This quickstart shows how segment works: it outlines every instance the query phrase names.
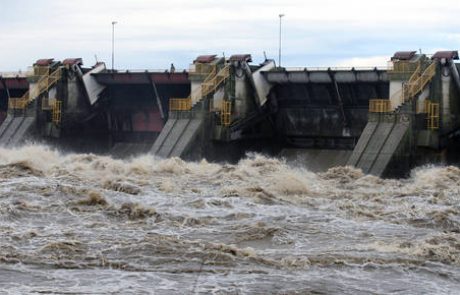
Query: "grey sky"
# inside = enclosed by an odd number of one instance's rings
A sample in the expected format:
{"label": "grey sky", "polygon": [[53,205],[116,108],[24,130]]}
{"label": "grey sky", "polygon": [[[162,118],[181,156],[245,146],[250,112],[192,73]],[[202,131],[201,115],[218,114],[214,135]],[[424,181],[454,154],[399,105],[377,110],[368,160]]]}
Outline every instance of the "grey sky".
{"label": "grey sky", "polygon": [[0,72],[24,69],[39,58],[52,57],[59,59],[70,57],[82,57],[87,65],[95,63],[95,57],[110,64],[111,54],[111,21],[116,19],[116,67],[126,69],[149,69],[168,68],[172,61],[178,68],[185,68],[199,54],[219,54],[252,53],[255,62],[262,61],[264,50],[269,58],[277,58],[278,46],[278,13],[284,13],[283,24],[283,66],[307,66],[384,65],[389,56],[396,50],[421,50],[429,54],[439,49],[460,49],[460,4],[459,0],[417,1],[400,0],[374,1],[350,0],[346,1],[334,0],[309,1],[293,0],[161,0],[113,0],[109,1],[95,0],[56,1],[48,0],[0,0]]}

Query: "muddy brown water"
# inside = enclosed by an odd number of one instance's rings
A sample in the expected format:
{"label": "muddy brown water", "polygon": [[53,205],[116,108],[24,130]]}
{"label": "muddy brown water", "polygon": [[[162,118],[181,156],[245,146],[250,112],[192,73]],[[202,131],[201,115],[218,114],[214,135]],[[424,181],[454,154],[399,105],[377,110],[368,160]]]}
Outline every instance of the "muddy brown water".
{"label": "muddy brown water", "polygon": [[62,154],[43,146],[32,145],[12,150],[0,149],[0,294],[460,294],[460,169],[455,167],[426,167],[415,169],[409,179],[387,180],[363,174],[358,170],[348,167],[335,167],[324,173],[312,173],[305,169],[290,166],[281,160],[252,154],[235,165],[224,165],[205,162],[186,162],[179,159],[158,159],[148,155],[124,161],[90,154]]}

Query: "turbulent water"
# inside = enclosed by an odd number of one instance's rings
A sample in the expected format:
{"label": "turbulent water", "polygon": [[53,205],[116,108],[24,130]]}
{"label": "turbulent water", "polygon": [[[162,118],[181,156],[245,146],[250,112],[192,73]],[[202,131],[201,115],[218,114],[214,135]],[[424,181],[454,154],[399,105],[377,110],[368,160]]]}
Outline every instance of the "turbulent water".
{"label": "turbulent water", "polygon": [[459,294],[460,287],[460,169],[453,167],[427,167],[414,170],[410,179],[384,180],[348,167],[336,167],[324,173],[313,173],[301,168],[289,166],[281,160],[252,154],[235,165],[223,165],[204,162],[185,162],[179,159],[156,159],[151,156],[143,156],[125,161],[87,154],[64,155],[43,146],[28,146],[14,150],[0,150],[0,294],[295,294]]}

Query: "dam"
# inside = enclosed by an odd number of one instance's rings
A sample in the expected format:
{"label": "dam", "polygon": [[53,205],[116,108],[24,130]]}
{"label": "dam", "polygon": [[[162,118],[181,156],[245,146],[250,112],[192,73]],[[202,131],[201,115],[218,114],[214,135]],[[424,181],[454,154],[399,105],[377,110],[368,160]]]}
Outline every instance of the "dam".
{"label": "dam", "polygon": [[3,73],[0,82],[0,222],[0,293],[27,294],[276,294],[456,294],[460,287],[460,167],[442,164],[454,163],[458,148],[459,95],[457,53],[452,51],[427,56],[413,52],[396,52],[386,68],[281,68],[269,59],[255,64],[247,54],[224,57],[209,55],[197,57],[186,71],[111,71],[102,62],[86,68],[78,57],[63,60],[39,59],[28,73]]}
{"label": "dam", "polygon": [[0,144],[5,147],[13,147],[29,142],[41,142],[57,147],[62,150],[108,154],[121,158],[139,154],[150,154],[165,158],[178,157],[189,160],[207,159],[211,161],[224,161],[235,162],[251,151],[284,157],[289,161],[304,165],[313,171],[324,171],[331,167],[350,165],[377,176],[406,175],[413,167],[429,163],[444,164],[456,158],[456,145],[460,123],[460,81],[457,51],[440,51],[430,56],[412,51],[398,51],[390,58],[388,68],[281,68],[272,59],[253,64],[251,54],[236,54],[227,58],[214,55],[199,55],[186,71],[120,71],[107,69],[103,62],[86,68],[80,58],[71,58],[60,61],[52,59],[40,59],[32,66],[33,70],[23,75],[0,75]]}

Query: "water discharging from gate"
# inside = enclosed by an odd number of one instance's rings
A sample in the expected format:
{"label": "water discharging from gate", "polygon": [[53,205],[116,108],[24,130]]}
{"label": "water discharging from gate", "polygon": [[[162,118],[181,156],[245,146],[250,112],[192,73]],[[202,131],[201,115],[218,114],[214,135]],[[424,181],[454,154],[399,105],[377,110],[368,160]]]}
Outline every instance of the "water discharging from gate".
{"label": "water discharging from gate", "polygon": [[362,174],[359,170],[346,167],[333,168],[324,173],[315,173],[288,165],[281,160],[252,154],[235,165],[200,162],[185,162],[177,158],[165,159],[143,156],[124,161],[90,154],[62,154],[43,146],[30,145],[20,148],[0,151],[0,290],[13,293],[102,293],[139,294],[153,292],[157,294],[302,294],[311,292],[317,294],[365,294],[374,293],[419,294],[452,293],[460,288],[460,169],[453,167],[428,167],[416,169],[408,179],[388,180]]}

